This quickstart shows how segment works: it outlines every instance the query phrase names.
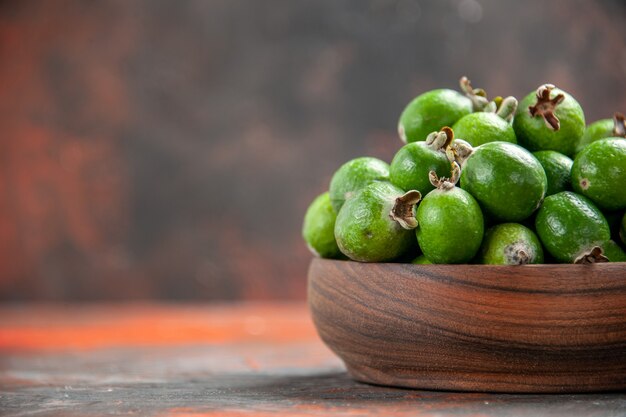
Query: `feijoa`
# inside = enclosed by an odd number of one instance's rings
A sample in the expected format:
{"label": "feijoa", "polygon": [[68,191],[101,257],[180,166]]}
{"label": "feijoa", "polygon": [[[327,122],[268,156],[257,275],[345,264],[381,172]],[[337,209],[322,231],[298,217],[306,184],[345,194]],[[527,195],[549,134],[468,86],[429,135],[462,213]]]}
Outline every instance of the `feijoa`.
{"label": "feijoa", "polygon": [[454,186],[458,177],[458,165],[453,171],[453,180],[438,179],[434,173],[430,176],[437,188],[429,192],[418,207],[416,216],[417,222],[416,234],[420,249],[429,261],[436,264],[449,264],[468,263],[476,254],[480,246],[484,232],[484,220],[480,207],[472,195],[460,188]]}
{"label": "feijoa", "polygon": [[304,219],[302,230],[302,235],[310,250],[314,255],[324,258],[336,258],[341,257],[341,253],[336,243],[334,235],[335,220],[337,216],[330,202],[329,193],[326,192],[316,197],[307,209]]}
{"label": "feijoa", "polygon": [[600,208],[606,210],[617,210],[626,209],[626,139],[618,138],[608,138],[593,142],[583,149],[576,157],[572,166],[571,177],[574,191],[589,198]]}
{"label": "feijoa", "polygon": [[571,169],[573,162],[570,158],[558,152],[549,150],[534,152],[533,154],[541,164],[547,177],[547,189],[546,196],[554,194],[563,191],[571,190]]}
{"label": "feijoa", "polygon": [[451,126],[460,118],[472,112],[472,101],[464,95],[456,91],[448,89],[439,89],[429,91],[418,96],[410,102],[401,114],[398,124],[398,133],[402,141],[406,143],[418,141],[424,141],[431,132],[438,131],[445,126]]}
{"label": "feijoa", "polygon": [[547,189],[547,180],[546,175],[539,161],[529,152],[520,146],[506,142],[490,142],[475,148],[464,164],[461,175],[461,187],[472,195],[480,204],[486,215],[498,221],[507,222],[519,222],[530,216],[541,204]]}
{"label": "feijoa", "polygon": [[514,130],[511,124],[507,119],[514,113],[517,107],[517,101],[512,96],[505,99],[513,102],[506,105],[506,112],[475,112],[462,117],[452,127],[456,137],[464,139],[473,146],[478,146],[488,142],[501,141],[517,143],[517,141]]}
{"label": "feijoa", "polygon": [[483,264],[515,265],[530,264],[539,264],[544,262],[543,249],[539,240],[535,233],[530,229],[520,224],[514,223],[504,223],[492,227],[486,231],[481,247],[479,258],[479,262]]}
{"label": "feijoa", "polygon": [[445,153],[445,148],[448,142],[448,137],[446,131],[441,132],[434,132],[429,135],[427,141],[423,142],[414,142],[403,146],[395,155],[390,165],[390,171],[389,175],[391,183],[404,190],[418,190],[424,195],[435,188],[429,181],[429,171],[435,171],[438,176],[450,177],[451,173],[450,163]]}
{"label": "feijoa", "polygon": [[415,191],[406,192],[387,182],[373,182],[361,190],[354,196],[346,201],[337,216],[334,233],[336,240],[341,252],[353,260],[364,262],[380,262],[394,260],[415,247],[415,234],[411,229],[415,227],[415,206],[421,197],[419,192]]}
{"label": "feijoa", "polygon": [[423,255],[424,254],[420,255],[414,259],[413,259],[411,263],[414,264],[433,264]]}
{"label": "feijoa", "polygon": [[591,143],[601,139],[612,137],[626,137],[626,120],[623,114],[619,113],[615,113],[613,119],[602,119],[588,125],[583,136],[576,147],[576,153],[578,153],[588,145]]}
{"label": "feijoa", "polygon": [[608,240],[603,247],[603,251],[604,255],[608,258],[609,262],[626,262],[626,253],[617,243],[612,240]]}
{"label": "feijoa", "polygon": [[389,181],[389,165],[385,162],[379,159],[371,157],[360,157],[350,160],[344,164],[336,171],[331,180],[329,188],[330,200],[334,209],[338,213],[345,201],[353,196],[356,192],[375,181]]}
{"label": "feijoa", "polygon": [[531,151],[554,150],[570,157],[574,155],[577,146],[585,131],[585,117],[581,107],[574,97],[550,84],[544,84],[528,95],[520,103],[513,124],[518,143]]}
{"label": "feijoa", "polygon": [[537,214],[535,221],[535,229],[545,249],[556,259],[561,262],[568,263],[578,262],[583,263],[602,260],[602,248],[610,238],[610,232],[608,224],[601,212],[588,198],[569,191],[564,191],[545,198],[543,203]]}

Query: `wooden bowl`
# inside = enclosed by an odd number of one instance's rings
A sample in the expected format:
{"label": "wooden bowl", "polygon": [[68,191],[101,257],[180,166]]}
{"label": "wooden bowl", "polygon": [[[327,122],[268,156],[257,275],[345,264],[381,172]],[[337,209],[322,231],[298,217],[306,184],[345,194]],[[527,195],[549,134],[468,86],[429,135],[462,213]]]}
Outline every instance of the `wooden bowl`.
{"label": "wooden bowl", "polygon": [[350,374],[357,380],[375,384],[437,390],[544,393],[626,390],[626,263],[608,263],[588,265],[537,265],[515,266],[378,264],[314,259],[309,267],[308,298],[314,322],[322,339],[345,363]]}

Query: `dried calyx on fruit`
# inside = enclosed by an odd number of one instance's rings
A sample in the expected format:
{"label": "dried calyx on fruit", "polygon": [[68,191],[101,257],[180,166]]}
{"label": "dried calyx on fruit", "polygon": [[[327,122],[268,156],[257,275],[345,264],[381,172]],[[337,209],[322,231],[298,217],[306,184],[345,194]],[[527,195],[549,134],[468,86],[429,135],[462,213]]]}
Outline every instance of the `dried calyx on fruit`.
{"label": "dried calyx on fruit", "polygon": [[613,133],[615,137],[619,137],[626,138],[626,120],[625,116],[621,113],[617,112],[615,112],[613,117],[614,125],[613,129]]}
{"label": "dried calyx on fruit", "polygon": [[603,249],[599,246],[594,246],[591,250],[587,252],[582,254],[574,260],[574,264],[589,264],[596,263],[609,262],[609,260],[603,253]]}
{"label": "dried calyx on fruit", "polygon": [[547,125],[556,131],[560,129],[560,122],[558,118],[555,114],[555,109],[565,98],[564,94],[560,93],[550,99],[551,92],[556,87],[552,84],[543,84],[536,90],[536,97],[537,101],[536,104],[528,108],[531,116],[534,117],[538,115],[544,118]]}
{"label": "dried calyx on fruit", "polygon": [[416,228],[418,224],[415,215],[415,207],[422,197],[420,192],[416,190],[411,190],[401,196],[396,198],[395,203],[389,214],[390,218],[398,223],[403,228],[408,230]]}
{"label": "dried calyx on fruit", "polygon": [[450,145],[449,149],[446,153],[448,158],[451,162],[455,162],[462,167],[465,161],[472,153],[474,149],[470,144],[465,141],[457,139]]}
{"label": "dried calyx on fruit", "polygon": [[461,91],[471,100],[473,107],[473,111],[483,111],[489,104],[485,90],[481,88],[473,88],[469,79],[465,75],[460,79],[459,83]]}
{"label": "dried calyx on fruit", "polygon": [[459,164],[453,161],[451,171],[452,173],[450,178],[442,177],[441,178],[437,176],[436,172],[432,171],[429,172],[429,179],[432,185],[436,188],[440,190],[448,190],[454,188],[460,177],[460,172],[461,172]]}
{"label": "dried calyx on fruit", "polygon": [[438,151],[445,153],[454,138],[453,132],[451,128],[446,126],[442,128],[439,132],[433,132],[428,135],[425,141],[426,145],[432,149]]}
{"label": "dried calyx on fruit", "polygon": [[491,102],[495,104],[494,112],[500,117],[506,121],[511,122],[516,111],[518,106],[518,101],[514,96],[509,96],[503,99],[498,97]]}

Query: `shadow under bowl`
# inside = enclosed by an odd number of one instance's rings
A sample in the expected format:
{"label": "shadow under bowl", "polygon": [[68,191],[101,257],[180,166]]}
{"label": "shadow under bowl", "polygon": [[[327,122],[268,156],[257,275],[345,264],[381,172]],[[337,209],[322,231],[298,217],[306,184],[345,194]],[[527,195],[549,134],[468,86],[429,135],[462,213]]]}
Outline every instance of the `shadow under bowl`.
{"label": "shadow under bowl", "polygon": [[314,259],[310,265],[308,276],[308,299],[314,323],[322,339],[345,363],[350,374],[357,380],[374,384],[425,389],[495,392],[544,393],[626,390],[626,263],[607,263],[587,265],[527,265],[523,266],[386,264]]}

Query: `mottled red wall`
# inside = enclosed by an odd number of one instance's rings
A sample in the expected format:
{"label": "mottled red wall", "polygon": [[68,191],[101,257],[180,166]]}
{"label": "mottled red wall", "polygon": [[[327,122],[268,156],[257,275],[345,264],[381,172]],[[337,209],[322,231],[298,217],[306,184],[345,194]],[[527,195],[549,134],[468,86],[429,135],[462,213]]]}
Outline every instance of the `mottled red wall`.
{"label": "mottled red wall", "polygon": [[412,95],[439,86],[453,87],[463,73],[494,94],[522,95],[548,80],[573,93],[585,107],[589,121],[608,116],[615,110],[626,111],[626,9],[621,1],[504,1],[498,0],[325,2],[276,0],[263,2],[230,1],[0,1],[0,299],[188,298],[207,299],[303,297],[308,254],[299,237],[301,218],[309,201],[326,187],[333,170],[350,157],[369,155],[389,159],[400,145],[394,133],[398,114]]}

